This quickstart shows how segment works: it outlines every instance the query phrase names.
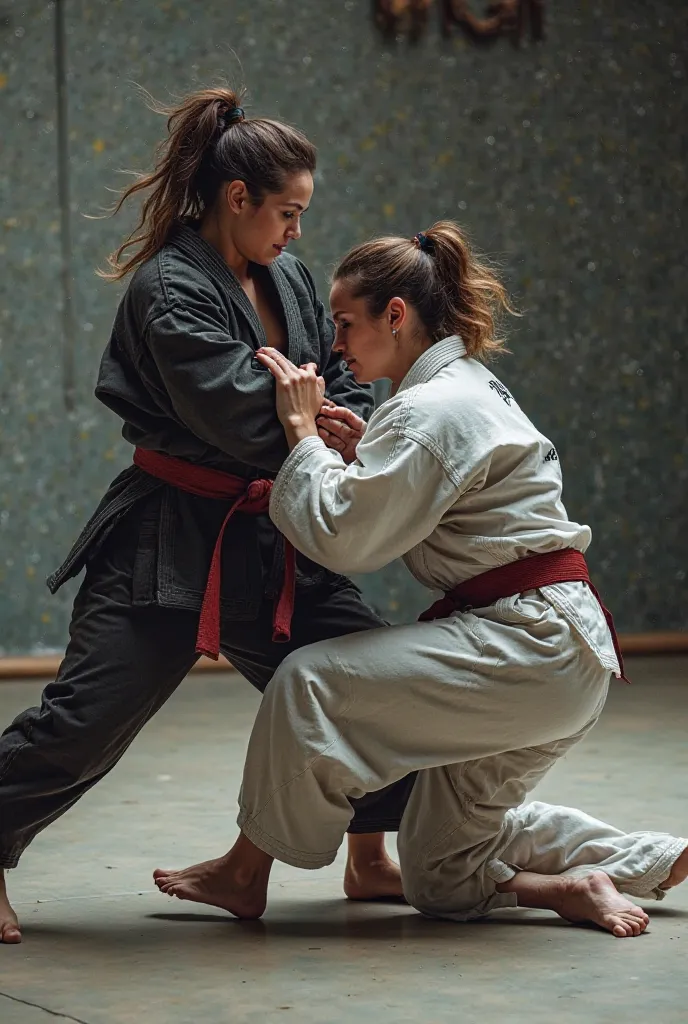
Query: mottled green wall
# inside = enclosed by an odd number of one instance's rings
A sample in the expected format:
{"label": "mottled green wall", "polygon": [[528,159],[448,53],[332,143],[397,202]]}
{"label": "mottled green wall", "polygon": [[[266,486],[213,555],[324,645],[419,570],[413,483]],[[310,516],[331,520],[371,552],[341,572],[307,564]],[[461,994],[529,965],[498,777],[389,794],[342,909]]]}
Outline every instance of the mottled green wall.
{"label": "mottled green wall", "polygon": [[[105,187],[122,184],[118,169],[146,166],[162,123],[144,108],[131,83],[138,82],[161,97],[222,73],[244,79],[251,89],[250,111],[282,116],[305,128],[321,149],[316,194],[298,250],[325,288],[327,268],[346,247],[371,234],[391,230],[411,234],[441,216],[459,217],[485,249],[500,255],[525,316],[511,337],[513,353],[498,369],[537,424],[554,439],[563,461],[569,513],[593,526],[592,564],[623,631],[686,628],[686,267],[683,209],[686,193],[686,6],[674,3],[550,3],[549,35],[543,46],[516,51],[505,41],[481,50],[461,40],[441,41],[435,24],[420,45],[383,42],[371,26],[368,0],[164,0],[61,0],[65,16],[70,209],[61,211],[58,185],[54,8],[41,0],[0,0],[0,649],[14,654],[64,646],[72,590],[50,599],[43,578],[60,561],[109,479],[130,460],[116,420],[92,398],[92,384],[119,293],[94,277],[94,268],[119,238],[127,222],[85,220],[110,200]],[[365,581],[369,597],[393,619],[410,618],[427,600],[399,565]],[[68,410],[63,379],[66,349],[61,279],[61,212],[68,213],[72,233],[74,402]]]}

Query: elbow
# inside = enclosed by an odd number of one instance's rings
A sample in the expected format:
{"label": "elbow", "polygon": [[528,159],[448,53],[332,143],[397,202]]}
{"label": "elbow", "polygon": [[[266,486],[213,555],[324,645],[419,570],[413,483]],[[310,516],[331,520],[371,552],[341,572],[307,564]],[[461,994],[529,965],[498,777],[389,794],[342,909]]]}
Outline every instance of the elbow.
{"label": "elbow", "polygon": [[329,549],[303,552],[309,557],[330,571],[341,575],[362,574],[372,573],[383,567],[389,560],[376,558],[366,551],[354,551],[350,549]]}
{"label": "elbow", "polygon": [[344,557],[337,553],[328,553],[322,555],[318,560],[325,568],[334,573],[345,575],[362,572],[351,559]]}
{"label": "elbow", "polygon": [[270,509],[271,517],[275,525],[298,551],[308,558],[329,571],[343,575],[372,573],[392,561],[395,555],[390,556],[381,546],[365,542],[359,531],[351,529],[352,524],[346,524],[349,528],[335,532],[321,525],[320,529],[308,528],[308,523],[303,521],[302,515],[291,516],[285,513],[285,509],[274,502],[274,491]]}

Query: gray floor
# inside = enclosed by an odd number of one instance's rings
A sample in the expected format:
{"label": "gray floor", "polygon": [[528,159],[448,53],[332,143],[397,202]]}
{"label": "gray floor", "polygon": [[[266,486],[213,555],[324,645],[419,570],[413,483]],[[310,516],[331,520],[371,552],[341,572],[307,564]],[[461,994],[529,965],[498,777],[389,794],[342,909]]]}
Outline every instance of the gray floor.
{"label": "gray floor", "polygon": [[[236,676],[190,678],[133,746],[118,768],[74,809],[36,840],[9,882],[25,927],[24,944],[0,949],[0,1021],[4,1024],[36,1024],[56,1018],[98,1024],[206,1022],[327,1024],[364,1019],[374,1024],[468,1022],[681,1022],[688,1020],[688,885],[660,904],[648,904],[653,919],[648,935],[619,941],[597,931],[571,927],[546,912],[510,911],[473,925],[453,925],[425,920],[405,906],[349,905],[340,894],[341,863],[312,874],[278,866],[267,915],[261,923],[240,923],[216,911],[166,899],[151,887],[151,869],[158,865],[182,865],[222,852],[235,836],[234,811],[243,753],[258,698]],[[628,668],[635,685],[616,684],[599,727],[538,789],[541,799],[578,805],[623,827],[687,833],[688,659],[635,659]],[[38,683],[0,684],[0,722],[6,720],[39,697]]]}

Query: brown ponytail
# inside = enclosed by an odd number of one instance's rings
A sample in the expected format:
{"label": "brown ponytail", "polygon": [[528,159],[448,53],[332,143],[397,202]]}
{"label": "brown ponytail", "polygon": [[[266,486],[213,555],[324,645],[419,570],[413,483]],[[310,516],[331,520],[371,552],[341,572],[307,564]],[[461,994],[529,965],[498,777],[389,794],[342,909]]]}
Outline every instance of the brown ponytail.
{"label": "brown ponytail", "polygon": [[488,264],[475,256],[459,226],[453,221],[440,221],[411,240],[399,237],[383,237],[360,245],[347,254],[336,269],[333,279],[350,281],[355,297],[366,297],[372,317],[380,317],[393,297],[403,298],[413,306],[432,342],[456,334],[461,336],[469,356],[483,360],[504,349],[504,340],[496,336],[496,323],[500,315],[507,312],[517,315],[510,304],[504,287]]}
{"label": "brown ponytail", "polygon": [[[158,147],[154,171],[139,176],[136,181],[122,192],[111,213],[116,214],[127,199],[142,191],[152,190],[143,203],[138,225],[108,259],[110,271],[99,272],[102,277],[114,281],[119,280],[158,252],[165,243],[174,224],[183,218],[197,220],[212,205],[223,182],[243,180],[254,204],[260,205],[266,193],[282,192],[289,174],[306,170],[314,173],[316,160],[316,149],[301,132],[287,125],[269,119],[245,119],[240,106],[243,94],[222,86],[191,93],[176,107],[164,107],[148,97],[152,110],[168,117],[168,135]],[[125,252],[136,245],[138,250],[123,260]]]}

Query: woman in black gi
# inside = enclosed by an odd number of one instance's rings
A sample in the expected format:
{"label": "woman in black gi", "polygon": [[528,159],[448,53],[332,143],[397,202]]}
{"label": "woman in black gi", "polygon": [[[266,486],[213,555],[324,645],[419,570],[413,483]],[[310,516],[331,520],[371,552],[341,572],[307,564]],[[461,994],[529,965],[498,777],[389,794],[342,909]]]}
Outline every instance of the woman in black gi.
{"label": "woman in black gi", "polygon": [[[202,650],[216,657],[217,649],[261,692],[287,653],[309,643],[383,625],[350,581],[297,555],[294,575],[293,554],[264,511],[269,487],[289,449],[275,412],[274,379],[254,356],[263,345],[282,350],[294,364],[317,364],[326,398],[321,421],[322,437],[353,458],[358,422],[372,411],[372,398],[331,351],[333,332],[306,266],[283,250],[296,238],[313,191],[315,149],[299,131],[275,121],[245,118],[236,93],[218,87],[193,94],[171,112],[156,169],[127,188],[120,201],[147,189],[139,226],[110,259],[111,280],[134,274],[119,307],[98,378],[96,396],[124,421],[123,437],[135,447],[135,462],[115,479],[66,560],[48,582],[53,592],[85,567],[86,575],[75,601],[67,651],[55,681],[46,686],[40,706],[21,713],[0,738],[0,869],[12,869],[35,835],[63,813],[114,766],[138,732],[184,679]],[[399,871],[384,853],[384,831],[397,829],[413,779],[358,801],[351,831],[344,891],[353,899],[400,893]],[[0,941],[19,942],[21,934],[0,874]],[[330,402],[349,410],[328,416]]]}

